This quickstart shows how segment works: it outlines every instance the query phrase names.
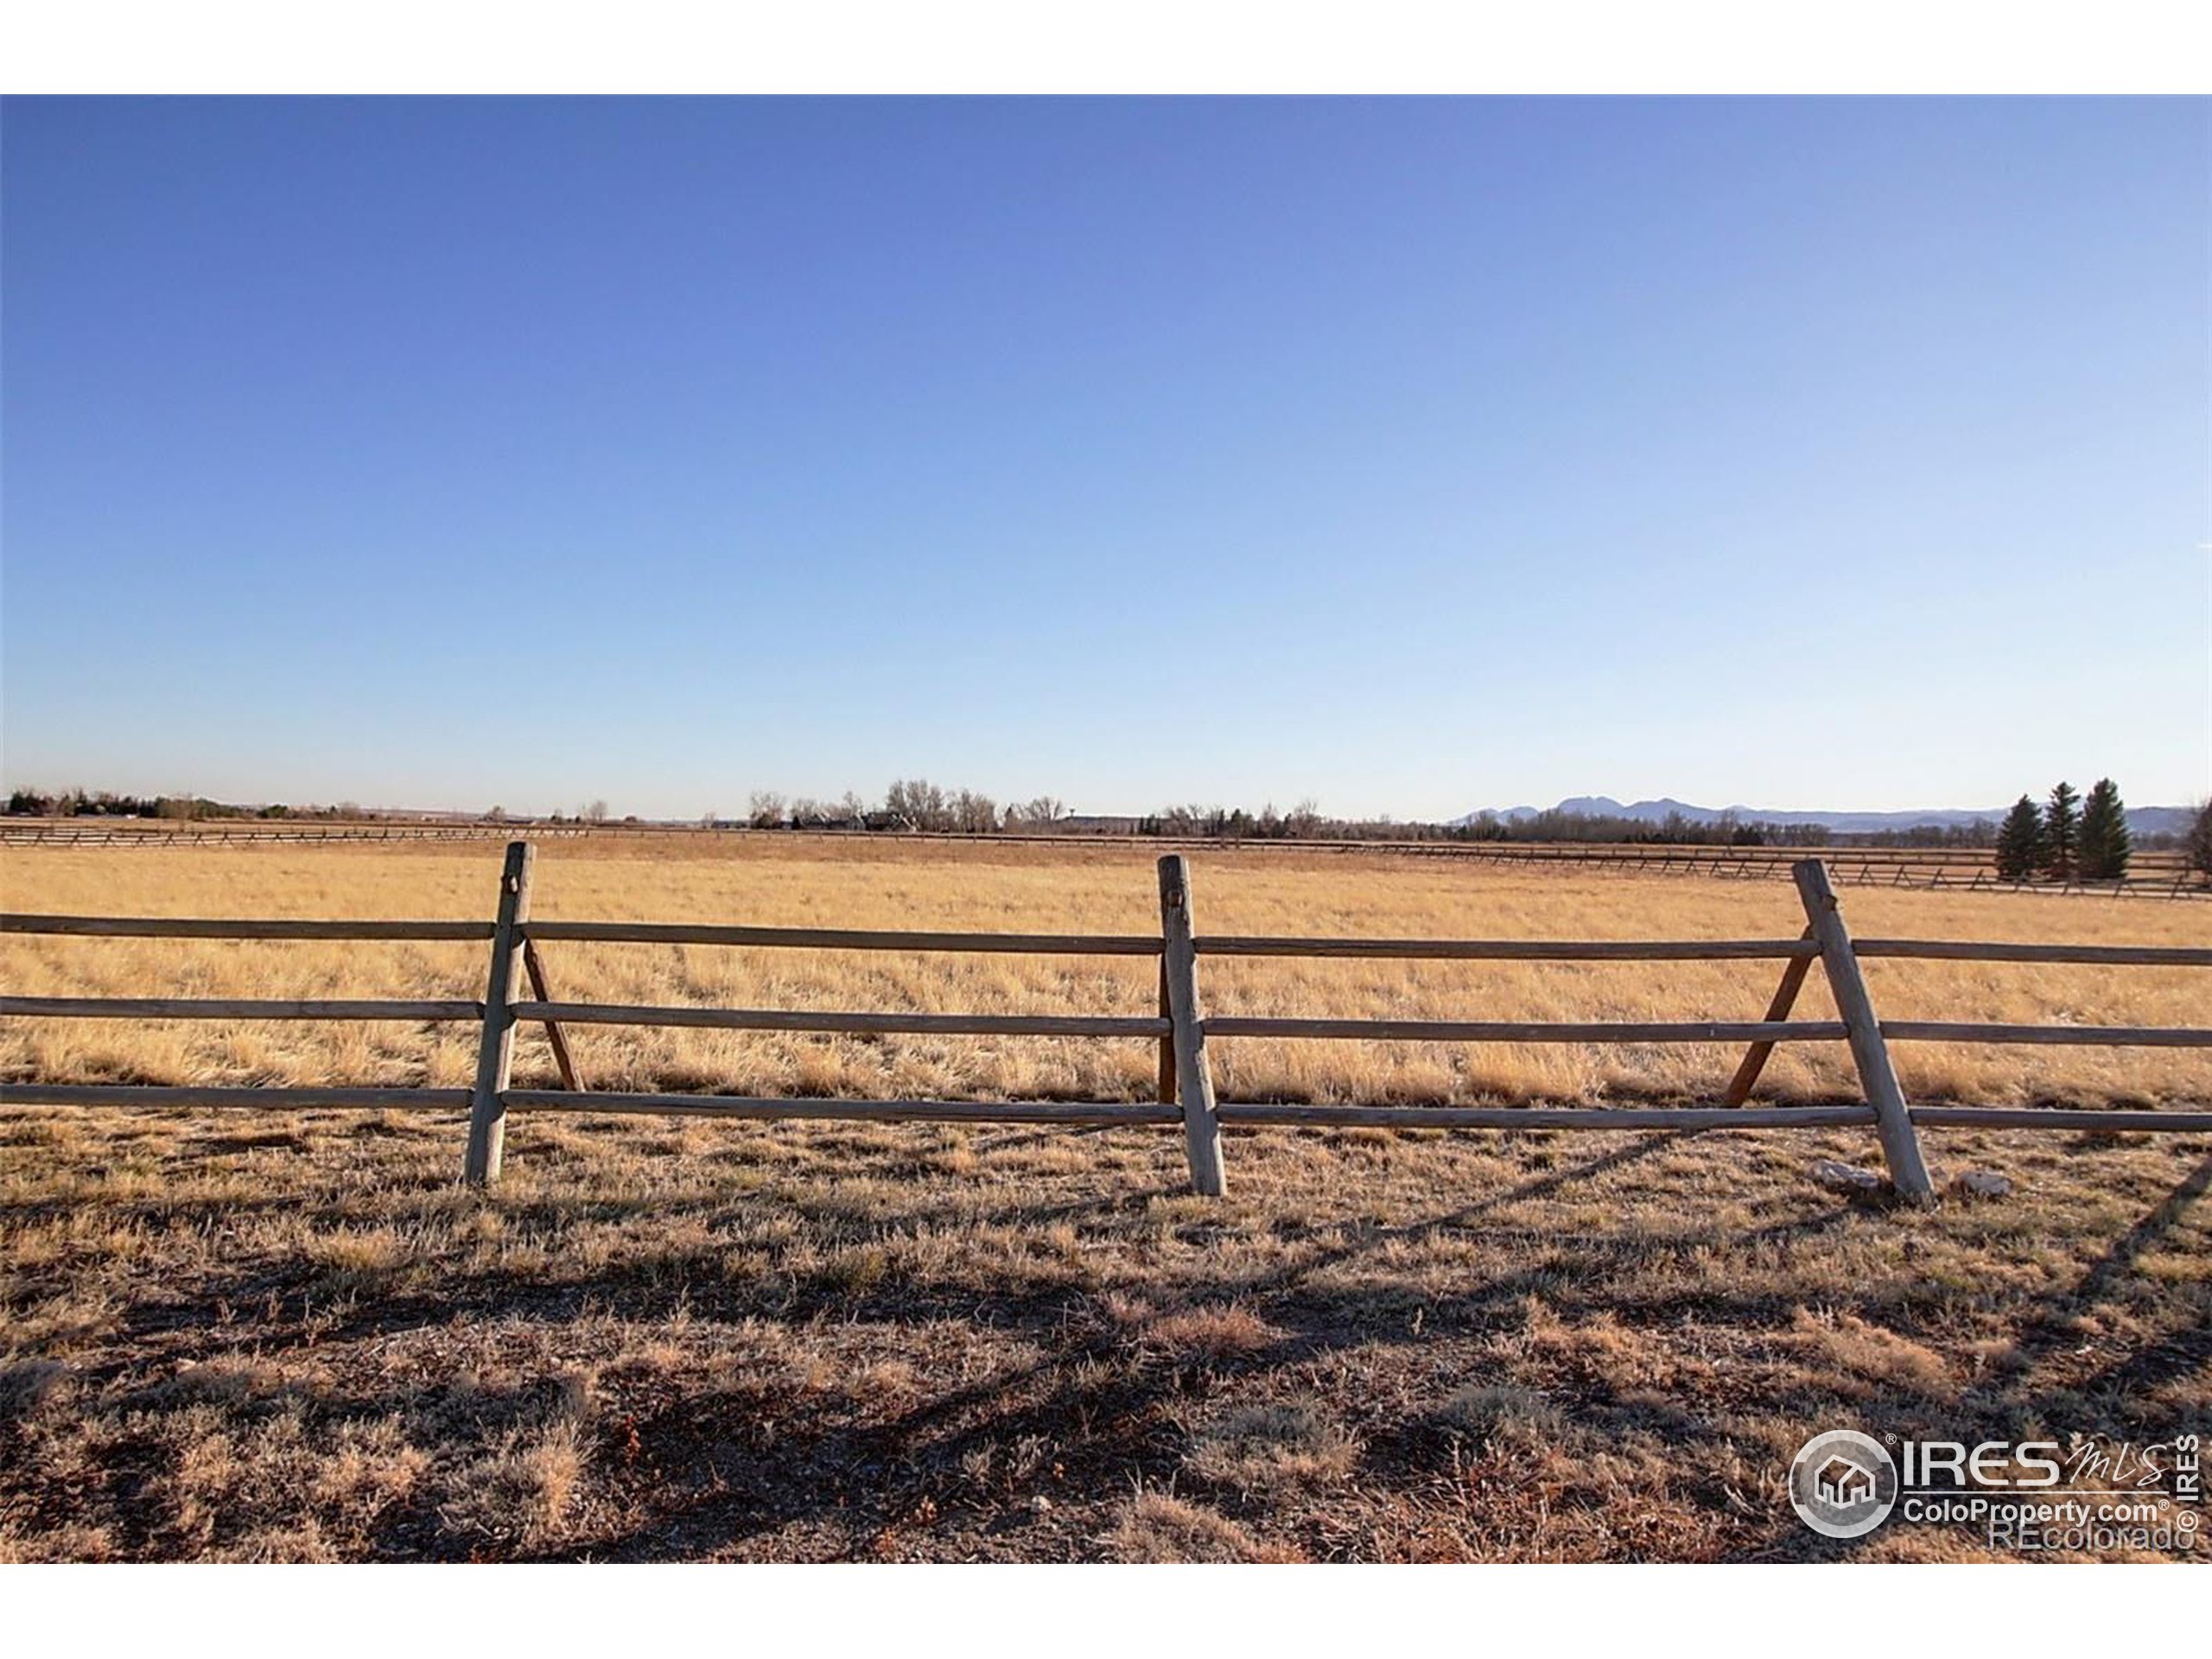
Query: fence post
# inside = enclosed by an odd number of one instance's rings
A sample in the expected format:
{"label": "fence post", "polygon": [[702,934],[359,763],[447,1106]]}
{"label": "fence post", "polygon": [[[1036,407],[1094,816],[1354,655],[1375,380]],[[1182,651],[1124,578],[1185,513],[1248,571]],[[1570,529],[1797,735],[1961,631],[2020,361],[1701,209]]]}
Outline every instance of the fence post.
{"label": "fence post", "polygon": [[1161,856],[1158,865],[1164,946],[1162,961],[1172,1030],[1176,1087],[1182,1110],[1187,1156],[1193,1190],[1204,1196],[1221,1197],[1225,1192],[1219,1124],[1205,1048],[1201,1009],[1196,983],[1196,952],[1186,861],[1179,853]]}
{"label": "fence post", "polygon": [[530,842],[512,842],[506,848],[485,1000],[485,1013],[473,1099],[464,1176],[469,1184],[481,1185],[496,1181],[501,1171],[505,1127],[505,1094],[510,1080],[515,1021],[512,1011],[517,963],[520,955],[518,926],[528,920],[530,888],[534,850]]}
{"label": "fence post", "polygon": [[[1751,1043],[1724,1096],[1723,1104],[1732,1107],[1745,1105],[1776,1046],[1771,1040]],[[1763,1019],[1767,1022],[1787,1020],[1811,966],[1812,957],[1800,956],[1790,958]],[[1802,937],[1808,941],[1815,938],[1814,930],[1808,927]]]}
{"label": "fence post", "polygon": [[1160,1017],[1171,1022],[1170,1033],[1161,1038],[1159,1046],[1157,1071],[1157,1099],[1163,1103],[1173,1103],[1178,1100],[1175,1039],[1172,1027],[1173,1019],[1165,956],[1163,951],[1158,985],[1158,1011]]}
{"label": "fence post", "polygon": [[[557,1021],[548,1020],[543,1025],[563,1087],[573,1092],[585,1091],[563,1029]],[[532,942],[525,935],[522,945],[523,963],[533,996],[539,1001],[554,1001],[539,954]]]}
{"label": "fence post", "polygon": [[1894,1187],[1910,1203],[1931,1204],[1935,1196],[1910,1116],[1825,864],[1816,858],[1795,862],[1791,870],[1805,908],[1866,1096],[1876,1114],[1878,1132]]}

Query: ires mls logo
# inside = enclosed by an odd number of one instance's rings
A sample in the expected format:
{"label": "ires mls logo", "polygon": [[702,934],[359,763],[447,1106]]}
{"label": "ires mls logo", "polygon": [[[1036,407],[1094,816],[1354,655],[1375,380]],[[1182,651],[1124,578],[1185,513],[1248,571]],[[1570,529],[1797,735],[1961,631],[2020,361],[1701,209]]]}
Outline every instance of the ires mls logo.
{"label": "ires mls logo", "polygon": [[1899,1488],[1897,1470],[1887,1449],[1870,1436],[1850,1429],[1823,1433],[1806,1443],[1791,1463],[1788,1487],[1794,1509],[1811,1529],[1830,1538],[1850,1539],[1866,1535],[1886,1519],[1897,1502]]}
{"label": "ires mls logo", "polygon": [[1903,1522],[1971,1526],[1994,1549],[2101,1554],[2119,1550],[2185,1553],[2197,1549],[2202,1497],[2201,1437],[2192,1433],[2142,1446],[2092,1436],[2031,1441],[1895,1440],[1896,1457],[1884,1443],[1855,1430],[1838,1430],[1815,1435],[1796,1454],[1787,1482],[1792,1504],[1810,1530],[1839,1541],[1864,1537],[1895,1514]]}

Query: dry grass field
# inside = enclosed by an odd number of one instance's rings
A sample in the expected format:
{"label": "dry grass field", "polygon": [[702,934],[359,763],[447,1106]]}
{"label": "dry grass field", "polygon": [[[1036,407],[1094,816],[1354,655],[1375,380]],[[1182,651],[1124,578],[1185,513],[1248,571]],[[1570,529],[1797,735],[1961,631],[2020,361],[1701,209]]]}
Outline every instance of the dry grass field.
{"label": "dry grass field", "polygon": [[[461,1125],[440,1114],[0,1109],[0,1559],[1921,1559],[1980,1554],[1969,1534],[1891,1524],[1856,1546],[1818,1540],[1789,1512],[1782,1481],[1796,1446],[1828,1427],[1960,1440],[2100,1433],[2143,1443],[2203,1422],[2212,1392],[2212,1137],[1927,1132],[1931,1161],[2007,1173],[2014,1193],[1916,1213],[1840,1198],[1805,1179],[1815,1158],[1876,1162],[1872,1134],[1232,1132],[1226,1201],[1192,1198],[1173,1131],[723,1123],[524,1114],[510,1126],[506,1179],[488,1195],[460,1187]],[[872,845],[582,842],[541,849],[537,914],[828,925],[1151,931],[1158,918],[1149,859],[1123,851]],[[1792,937],[1802,923],[1787,885],[1509,874],[1434,860],[1199,855],[1192,861],[1200,931],[1552,937]],[[484,918],[496,882],[497,847],[10,851],[5,908],[118,913]],[[575,1037],[591,1084],[790,1093],[1143,1096],[1154,1083],[1147,1044],[585,1029]],[[546,950],[556,995],[846,1008],[1150,1012],[1149,961],[882,956],[568,945]],[[1212,1012],[1548,1019],[1757,1018],[1779,965],[1206,962],[1201,981]],[[1711,1098],[1737,1057],[1707,1049],[1452,1048],[1249,1040],[1216,1046],[1225,1098],[1440,1100]],[[0,1077],[166,1082],[466,1082],[467,1029],[6,1022]],[[477,995],[482,947],[0,940],[0,980],[22,995]],[[2202,1024],[2201,973],[1874,961],[1868,976],[1890,1017]],[[2212,1096],[2200,1054],[1901,1047],[1905,1086],[1919,1098],[2163,1102]],[[2202,944],[2207,912],[2179,904],[1867,891],[1843,896],[1859,934]],[[1793,1099],[1852,1092],[1840,1047],[1778,1053],[1768,1086]],[[535,1033],[519,1048],[518,1082],[550,1084],[550,1057]]]}
{"label": "dry grass field", "polygon": [[[542,919],[629,919],[936,930],[1157,933],[1153,859],[1144,851],[862,842],[818,838],[704,842],[676,836],[548,843],[539,853],[533,912]],[[1792,938],[1804,920],[1789,884],[1509,870],[1433,859],[1257,853],[1193,855],[1193,907],[1200,931],[1464,938]],[[911,1011],[1153,1014],[1155,966],[1147,959],[823,952],[562,944],[543,950],[556,998],[632,1003]],[[1143,1040],[840,1036],[593,1027],[572,1033],[578,1060],[593,1086],[805,1095],[1141,1098],[1154,1086],[1154,1056]],[[109,914],[489,919],[496,897],[498,847],[397,846],[9,850],[1,867],[8,909]],[[1515,1020],[1754,1020],[1764,1013],[1779,963],[1429,963],[1214,958],[1200,963],[1209,1014]],[[1726,1083],[1738,1054],[1696,1046],[1448,1046],[1241,1038],[1211,1045],[1223,1098],[1408,1103],[1707,1097]],[[473,1077],[475,1034],[471,1027],[9,1020],[0,1030],[0,1077],[188,1084],[372,1083],[461,1087]],[[470,999],[482,993],[484,946],[104,939],[0,938],[0,976],[16,995]],[[1889,1019],[2202,1025],[2209,988],[2202,970],[1876,961],[1866,970],[1881,1013]],[[2192,1051],[1913,1046],[1897,1051],[1907,1090],[1928,1100],[2145,1102],[2212,1095],[2212,1058]],[[2202,944],[2212,932],[2212,909],[2146,900],[1872,890],[1846,890],[1844,912],[1858,935]],[[1766,1070],[1764,1091],[1789,1100],[1857,1097],[1842,1045],[1784,1046]],[[531,1030],[518,1044],[518,1085],[556,1084],[543,1036]],[[1834,1017],[1817,973],[1794,1017]]]}

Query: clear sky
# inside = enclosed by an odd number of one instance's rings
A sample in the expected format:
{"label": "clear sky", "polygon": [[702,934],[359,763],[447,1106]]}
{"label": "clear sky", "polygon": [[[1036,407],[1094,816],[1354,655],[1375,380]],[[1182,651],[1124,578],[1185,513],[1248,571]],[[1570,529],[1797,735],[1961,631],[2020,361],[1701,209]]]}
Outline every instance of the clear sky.
{"label": "clear sky", "polygon": [[952,100],[247,101],[8,101],[0,117],[5,781],[272,799],[731,815],[752,789],[875,797],[897,775],[1116,811],[1192,799],[1427,817],[1590,792],[1783,808],[1983,805],[2110,772],[2133,804],[2178,803],[2212,788],[2212,135],[2206,101]]}

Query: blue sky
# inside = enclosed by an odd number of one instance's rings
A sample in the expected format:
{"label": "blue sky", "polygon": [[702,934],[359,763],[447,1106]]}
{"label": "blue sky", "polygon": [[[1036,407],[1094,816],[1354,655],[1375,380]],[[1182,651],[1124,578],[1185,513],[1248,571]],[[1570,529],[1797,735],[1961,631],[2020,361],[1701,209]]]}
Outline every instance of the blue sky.
{"label": "blue sky", "polygon": [[1796,808],[1980,805],[2110,772],[2139,805],[2190,799],[2211,787],[2212,103],[2186,100],[8,100],[0,119],[5,781],[541,811],[598,797],[645,815],[737,812],[749,790],[876,796],[897,775],[1119,811],[1194,798],[1424,817],[1592,791]]}

